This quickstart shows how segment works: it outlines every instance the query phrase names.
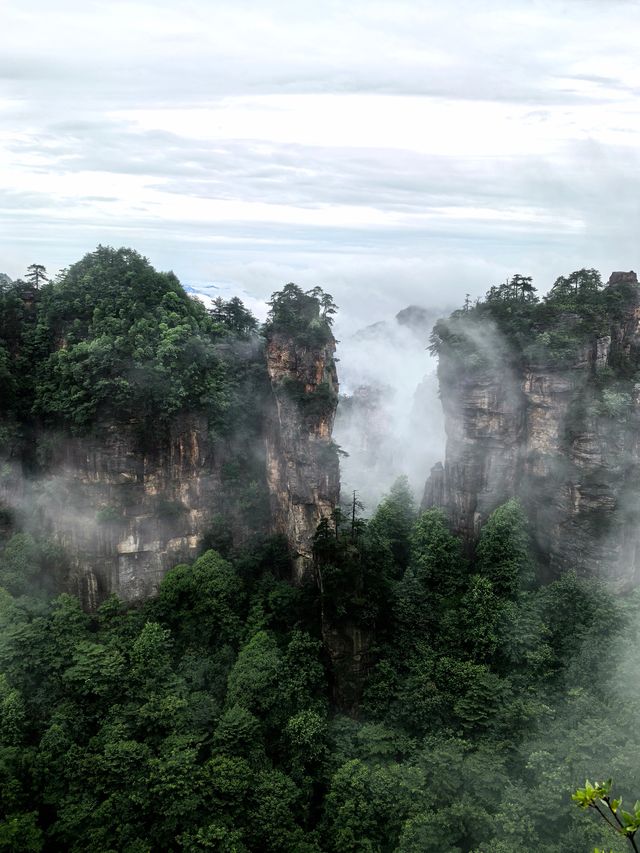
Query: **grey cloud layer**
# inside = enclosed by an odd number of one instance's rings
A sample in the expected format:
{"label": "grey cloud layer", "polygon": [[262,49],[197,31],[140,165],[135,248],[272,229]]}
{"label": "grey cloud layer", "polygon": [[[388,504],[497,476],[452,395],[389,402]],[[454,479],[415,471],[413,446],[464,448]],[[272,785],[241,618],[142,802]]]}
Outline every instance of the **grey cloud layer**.
{"label": "grey cloud layer", "polygon": [[[612,0],[564,2],[461,2],[325,2],[201,2],[105,3],[57,2],[54,16],[48,3],[4,3],[5,32],[0,77],[16,83],[27,94],[38,97],[41,84],[59,100],[80,95],[121,103],[143,98],[147,104],[173,102],[177,96],[192,102],[218,94],[269,92],[368,91],[532,101],[567,102],[586,98],[572,83],[587,80],[609,87],[629,88],[622,77],[579,67],[584,62],[599,69],[599,60],[633,51],[639,12],[637,4]],[[565,80],[564,86],[548,87],[552,80]]]}
{"label": "grey cloud layer", "polygon": [[[34,258],[62,268],[99,242],[134,245],[162,267],[173,267],[184,281],[204,286],[214,280],[262,298],[289,278],[328,286],[347,310],[363,313],[366,322],[409,301],[432,303],[444,289],[455,300],[467,291],[478,294],[507,273],[532,272],[542,287],[576,266],[632,267],[639,216],[640,160],[635,146],[640,126],[633,100],[640,88],[636,57],[640,12],[638,3],[586,0],[563,2],[375,2],[371,3],[157,2],[152,3],[60,2],[55,7],[32,0],[0,4],[4,32],[0,71],[0,267],[17,276]],[[293,134],[288,144],[263,135],[257,118],[250,139],[183,131],[145,129],[134,121],[139,110],[205,110],[242,96],[319,93],[413,95],[449,103],[530,105],[530,121],[565,123],[552,153],[526,154],[516,149],[474,154],[474,124],[462,127],[467,151],[427,155],[408,148],[349,144],[303,143]],[[615,117],[616,141],[593,139],[573,120],[571,111],[584,108]],[[209,199],[255,205],[212,224],[189,212],[189,204]],[[309,223],[303,213],[364,209],[380,213],[380,221],[343,218]],[[261,204],[288,209],[288,221],[275,220]],[[139,182],[146,192],[129,198],[127,179]],[[242,107],[249,117],[256,104],[246,100]]]}

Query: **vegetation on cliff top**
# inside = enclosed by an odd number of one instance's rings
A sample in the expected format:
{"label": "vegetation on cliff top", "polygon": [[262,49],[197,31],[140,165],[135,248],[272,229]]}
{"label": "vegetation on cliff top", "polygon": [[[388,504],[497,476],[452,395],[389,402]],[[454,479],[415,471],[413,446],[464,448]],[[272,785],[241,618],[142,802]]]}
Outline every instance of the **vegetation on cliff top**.
{"label": "vegetation on cliff top", "polygon": [[[333,298],[318,286],[305,292],[295,284],[289,283],[280,291],[273,294],[269,304],[270,308],[265,327],[265,332],[268,338],[281,334],[300,348],[306,350],[325,346],[334,340],[332,330],[333,316],[337,310]],[[337,395],[328,375],[309,390],[304,380],[291,376],[285,376],[280,385],[288,397],[296,403],[303,418],[311,420],[324,417],[335,409],[337,402]],[[332,354],[324,365],[326,370],[332,363]]]}
{"label": "vegetation on cliff top", "polygon": [[[431,338],[431,351],[435,354],[445,353],[452,358],[464,358],[470,366],[484,367],[492,360],[491,347],[499,348],[493,357],[496,363],[504,358],[513,361],[554,366],[572,366],[584,345],[591,345],[597,338],[609,335],[612,324],[621,320],[627,308],[638,301],[638,284],[625,279],[603,287],[599,271],[592,269],[582,269],[558,278],[546,296],[540,300],[530,277],[516,275],[499,286],[491,287],[484,298],[473,304],[468,300],[462,308],[435,324]],[[490,332],[491,327],[499,332],[499,340],[482,341]]]}
{"label": "vegetation on cliff top", "polygon": [[[39,264],[34,282],[4,282],[0,288],[0,393],[3,403],[0,445],[7,445],[26,424],[68,428],[76,432],[88,432],[105,423],[134,424],[142,440],[152,439],[174,418],[184,413],[205,415],[212,430],[224,435],[244,429],[260,407],[260,373],[265,374],[258,323],[238,298],[215,300],[210,310],[184,290],[173,273],[158,272],[134,250],[99,247],[49,282]],[[332,338],[330,326],[336,309],[331,296],[317,287],[305,293],[292,282],[273,295],[265,333],[282,332],[308,347],[321,346]]]}
{"label": "vegetation on cliff top", "polygon": [[571,396],[564,426],[564,440],[570,444],[587,430],[619,436],[631,425],[640,374],[640,341],[635,332],[633,313],[640,303],[640,290],[634,274],[617,274],[613,281],[603,287],[599,273],[592,269],[582,269],[558,279],[542,301],[538,298],[530,278],[517,275],[498,287],[492,287],[483,299],[472,305],[468,299],[463,307],[435,324],[431,337],[430,351],[439,356],[438,372],[441,388],[453,389],[475,376],[501,377],[508,386],[511,377],[523,376],[529,371],[537,375],[565,371],[571,386]]}
{"label": "vegetation on cliff top", "polygon": [[[38,290],[33,305],[27,306],[21,298],[20,284],[3,290],[0,300],[3,361],[13,361],[12,374],[3,381],[13,387],[11,397],[24,416],[40,417],[46,424],[63,424],[82,431],[90,428],[99,420],[136,421],[152,428],[181,412],[205,412],[214,424],[221,424],[229,407],[231,389],[218,345],[230,331],[228,314],[217,307],[209,313],[199,301],[188,296],[173,273],[157,273],[143,257],[131,250],[100,247]],[[241,330],[250,333],[251,324]]]}
{"label": "vegetation on cliff top", "polygon": [[273,294],[269,303],[270,309],[265,327],[267,334],[282,333],[292,337],[300,345],[306,347],[320,346],[332,340],[331,326],[337,309],[331,295],[316,287],[306,292],[293,283],[287,283],[281,291]]}

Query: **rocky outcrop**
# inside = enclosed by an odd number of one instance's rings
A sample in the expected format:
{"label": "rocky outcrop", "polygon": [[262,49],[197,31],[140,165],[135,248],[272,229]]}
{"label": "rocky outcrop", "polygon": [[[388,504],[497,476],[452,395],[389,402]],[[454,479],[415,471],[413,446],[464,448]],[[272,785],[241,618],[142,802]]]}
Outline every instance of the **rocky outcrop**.
{"label": "rocky outcrop", "polygon": [[[519,359],[491,358],[491,350],[499,344],[496,329],[484,330],[483,344],[489,353],[480,367],[470,363],[461,369],[447,362],[447,353],[441,353],[440,374],[441,393],[446,421],[447,444],[445,464],[434,466],[425,489],[423,507],[442,506],[471,551],[484,521],[494,508],[512,496],[519,496],[528,514],[543,573],[552,578],[571,568],[584,575],[605,576],[624,587],[640,580],[640,479],[640,387],[624,392],[611,378],[620,375],[620,364],[634,356],[640,345],[640,295],[634,273],[613,273],[608,286],[613,303],[617,299],[616,288],[627,285],[620,298],[625,301],[606,335],[586,336],[569,360],[559,365],[541,355]],[[576,319],[569,315],[559,318],[558,325],[569,329]]]}
{"label": "rocky outcrop", "polygon": [[319,522],[333,513],[339,498],[339,470],[337,449],[332,440],[332,431],[338,397],[338,381],[334,358],[335,341],[331,335],[326,342],[314,346],[298,341],[292,336],[274,331],[267,342],[267,368],[273,391],[273,400],[266,427],[267,481],[271,504],[271,522],[273,532],[284,534],[292,547],[295,557],[295,581],[301,581],[311,570],[312,540]]}
{"label": "rocky outcrop", "polygon": [[88,610],[92,609],[112,591],[130,603],[153,595],[166,571],[178,562],[194,558],[215,513],[221,510],[220,456],[216,456],[203,417],[183,415],[151,441],[147,435],[144,450],[134,424],[108,424],[89,436],[75,437],[65,433],[43,433],[37,441],[42,467],[37,476],[22,477],[8,501],[17,512],[29,516],[28,525],[36,525],[63,545],[70,561],[69,589],[79,594]]}
{"label": "rocky outcrop", "polygon": [[334,703],[342,712],[356,717],[360,707],[364,686],[375,660],[372,650],[374,635],[371,629],[364,629],[353,624],[332,625],[323,620],[322,635],[331,664],[331,692]]}
{"label": "rocky outcrop", "polygon": [[[177,563],[193,559],[207,541],[216,546],[214,531],[234,546],[273,531],[287,536],[295,557],[296,577],[299,581],[310,564],[311,544],[318,522],[334,510],[340,493],[337,454],[331,435],[338,390],[333,339],[316,348],[299,345],[288,335],[274,334],[265,349],[256,349],[256,371],[264,374],[265,387],[255,399],[255,428],[252,433],[213,438],[204,415],[183,414],[151,434],[135,423],[97,422],[89,435],[74,436],[70,432],[35,429],[29,461],[17,451],[0,459],[0,535],[7,536],[12,526],[50,535],[63,545],[70,562],[69,590],[79,594],[86,608],[92,611],[110,592],[131,603],[153,596],[166,572]],[[254,482],[248,482],[245,469],[250,463]],[[238,459],[245,466],[238,474]]]}

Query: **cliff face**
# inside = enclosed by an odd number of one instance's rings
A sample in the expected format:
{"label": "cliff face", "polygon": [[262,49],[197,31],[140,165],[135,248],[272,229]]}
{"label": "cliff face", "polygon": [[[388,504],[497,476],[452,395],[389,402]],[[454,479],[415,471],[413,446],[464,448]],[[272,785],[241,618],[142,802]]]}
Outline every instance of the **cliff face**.
{"label": "cliff face", "polygon": [[89,435],[74,436],[69,432],[34,431],[31,466],[17,455],[0,461],[0,534],[9,535],[10,518],[61,542],[70,561],[68,588],[79,595],[87,609],[92,610],[113,591],[130,603],[152,597],[165,573],[175,564],[193,559],[207,541],[220,535],[237,546],[253,536],[275,532],[285,534],[296,556],[296,575],[299,580],[310,562],[312,538],[320,519],[332,513],[339,495],[338,459],[331,438],[338,386],[333,354],[336,345],[333,339],[319,348],[304,348],[285,335],[273,335],[266,349],[256,353],[255,370],[263,376],[250,418],[254,427],[251,433],[212,438],[204,415],[188,414],[177,417],[154,436],[142,435],[135,423],[98,423]]}
{"label": "cliff face", "polygon": [[[640,387],[627,380],[624,391],[614,381],[624,363],[635,360],[640,341],[640,295],[635,274],[613,274],[608,295],[615,299],[618,286],[634,284],[606,335],[587,336],[561,366],[541,354],[534,358],[512,361],[501,357],[485,358],[482,367],[452,365],[446,353],[441,351],[440,375],[441,393],[446,422],[447,443],[445,464],[434,466],[426,486],[423,507],[442,506],[470,549],[490,511],[510,497],[518,496],[526,508],[543,570],[551,578],[571,568],[585,575],[605,576],[622,586],[637,582],[640,572],[640,529],[637,524],[640,501],[638,474],[640,467]],[[481,343],[490,352],[497,339],[493,328]],[[570,315],[559,317],[559,327],[570,328],[575,318]]]}
{"label": "cliff face", "polygon": [[310,571],[313,536],[320,520],[331,515],[339,499],[339,467],[337,453],[331,437],[338,397],[338,379],[334,360],[335,342],[332,336],[326,343],[316,346],[303,345],[290,336],[275,331],[267,342],[267,368],[273,392],[272,404],[266,423],[267,481],[271,504],[271,524],[273,532],[285,534],[295,554],[295,580],[300,581]]}
{"label": "cliff face", "polygon": [[222,511],[220,466],[223,458],[216,454],[207,434],[205,418],[187,415],[176,420],[143,451],[134,425],[108,424],[90,436],[75,437],[65,433],[44,433],[37,438],[41,465],[37,476],[20,476],[15,465],[12,480],[4,480],[1,497],[19,521],[26,516],[28,525],[52,536],[64,546],[70,562],[69,590],[78,593],[87,609],[92,609],[112,591],[125,601],[141,600],[153,594],[166,571],[175,564],[194,557],[216,511]]}
{"label": "cliff face", "polygon": [[63,443],[54,468],[68,481],[72,480],[93,504],[100,503],[93,523],[74,524],[72,519],[60,529],[59,536],[70,552],[77,555],[75,581],[84,600],[91,608],[94,591],[101,597],[104,591],[116,591],[124,600],[140,600],[154,594],[161,579],[170,567],[195,556],[215,510],[220,507],[220,464],[207,437],[206,422],[195,416],[186,416],[173,423],[167,433],[150,451],[142,452],[136,448],[134,439],[129,431],[111,428],[99,444],[71,440]]}

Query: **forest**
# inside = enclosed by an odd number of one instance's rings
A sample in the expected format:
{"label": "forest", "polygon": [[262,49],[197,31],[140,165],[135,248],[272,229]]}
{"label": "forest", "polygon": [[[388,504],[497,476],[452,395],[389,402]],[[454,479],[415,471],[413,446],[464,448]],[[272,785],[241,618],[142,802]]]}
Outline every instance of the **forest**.
{"label": "forest", "polygon": [[[438,507],[421,512],[403,476],[367,517],[356,499],[320,522],[313,541],[313,571],[301,584],[292,585],[290,545],[280,536],[259,533],[238,545],[217,528],[200,556],[167,572],[155,597],[131,607],[112,594],[91,614],[63,586],[66,556],[60,543],[26,525],[0,527],[0,850],[151,853],[166,851],[337,853],[586,853],[632,849],[636,823],[609,825],[592,811],[610,795],[606,785],[574,794],[587,780],[614,780],[615,795],[631,803],[640,792],[640,699],[637,658],[640,592],[615,593],[605,582],[571,572],[543,583],[526,514],[517,498],[499,505],[486,520],[471,554]],[[289,286],[273,297],[267,329],[262,329],[239,300],[219,300],[210,311],[187,295],[173,274],[158,273],[135,252],[100,248],[49,283],[9,283],[0,288],[0,442],[4,459],[29,442],[35,424],[82,434],[109,420],[137,423],[142,441],[181,411],[200,410],[218,435],[252,434],[252,412],[262,381],[251,357],[270,326],[303,340],[325,341],[336,308],[328,294]],[[597,333],[619,306],[591,269],[557,281],[548,298],[538,301],[529,279],[518,276],[436,325],[431,345],[481,362],[484,355],[459,329],[463,314],[498,325],[505,339],[500,358],[561,361],[588,334]],[[626,405],[634,377],[628,358],[615,373],[597,379],[598,399]],[[331,657],[329,636],[346,634],[366,638],[358,671]],[[36,452],[28,462],[35,477],[42,461]],[[244,503],[249,525],[257,504]],[[235,472],[240,479],[251,469],[248,461]]]}

